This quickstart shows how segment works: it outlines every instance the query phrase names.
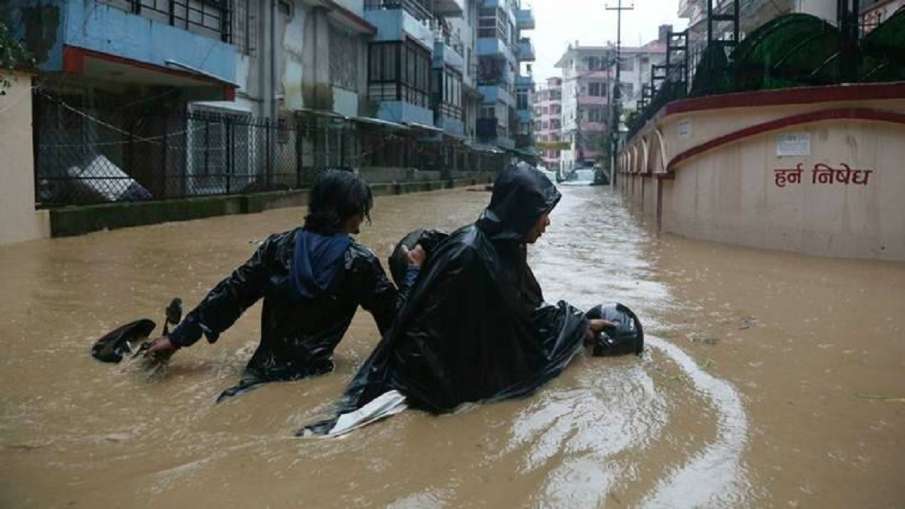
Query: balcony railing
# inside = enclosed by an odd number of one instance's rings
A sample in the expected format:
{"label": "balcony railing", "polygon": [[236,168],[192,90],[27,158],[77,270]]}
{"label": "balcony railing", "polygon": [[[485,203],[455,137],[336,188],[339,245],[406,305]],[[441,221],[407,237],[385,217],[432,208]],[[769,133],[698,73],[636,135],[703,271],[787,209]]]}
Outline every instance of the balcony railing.
{"label": "balcony railing", "polygon": [[527,38],[523,38],[518,41],[516,46],[518,59],[521,61],[535,61],[535,50],[531,39]]}
{"label": "balcony railing", "polygon": [[465,53],[464,48],[464,43],[458,34],[454,34],[449,31],[441,24],[434,21],[431,23],[435,41],[443,42],[447,46],[451,48],[464,58]]}
{"label": "balcony railing", "polygon": [[530,8],[521,7],[516,12],[517,28],[524,30],[530,30],[535,28],[535,20],[533,12]]}
{"label": "balcony railing", "polygon": [[99,3],[122,9],[133,14],[140,15],[156,21],[220,40],[227,43],[231,42],[231,13],[228,0],[95,0]]}
{"label": "balcony railing", "polygon": [[402,9],[420,21],[430,21],[433,17],[432,8],[432,4],[430,0],[365,0],[364,6],[365,10],[385,10]]}

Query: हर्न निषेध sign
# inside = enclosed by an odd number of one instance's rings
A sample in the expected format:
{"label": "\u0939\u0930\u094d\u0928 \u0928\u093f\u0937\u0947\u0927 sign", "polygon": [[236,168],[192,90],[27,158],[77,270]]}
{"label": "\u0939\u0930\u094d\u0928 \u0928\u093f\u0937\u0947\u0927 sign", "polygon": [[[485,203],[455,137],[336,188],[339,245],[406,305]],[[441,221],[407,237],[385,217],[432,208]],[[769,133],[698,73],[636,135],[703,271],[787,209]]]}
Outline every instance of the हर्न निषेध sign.
{"label": "\u0939\u0930\u094d\u0928 \u0928\u093f\u0937\u0947\u0927 sign", "polygon": [[[816,163],[810,171],[810,184],[819,184],[868,185],[869,177],[875,171],[868,169],[853,169],[845,163],[840,163],[840,168],[834,168],[824,163]],[[775,187],[783,188],[789,185],[802,183],[802,175],[805,171],[802,163],[798,163],[794,168],[781,168],[773,170]],[[805,183],[809,179],[805,178]]]}

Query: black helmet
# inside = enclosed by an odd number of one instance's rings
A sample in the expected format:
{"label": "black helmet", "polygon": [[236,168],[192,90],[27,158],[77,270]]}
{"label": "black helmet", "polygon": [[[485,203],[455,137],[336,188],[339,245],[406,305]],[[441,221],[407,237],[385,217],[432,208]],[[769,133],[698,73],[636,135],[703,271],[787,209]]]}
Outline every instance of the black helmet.
{"label": "black helmet", "polygon": [[603,331],[595,339],[593,350],[593,356],[613,356],[633,353],[639,355],[643,352],[644,344],[644,335],[642,325],[636,314],[623,304],[615,303],[616,304],[598,305],[588,311],[585,316],[588,319],[605,319],[618,325],[605,327]]}

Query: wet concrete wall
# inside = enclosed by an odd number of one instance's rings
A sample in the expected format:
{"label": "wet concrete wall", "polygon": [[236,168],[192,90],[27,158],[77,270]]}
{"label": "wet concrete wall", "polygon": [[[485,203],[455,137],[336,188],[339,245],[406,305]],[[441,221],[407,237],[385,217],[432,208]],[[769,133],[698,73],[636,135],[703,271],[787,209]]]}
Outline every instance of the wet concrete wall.
{"label": "wet concrete wall", "polygon": [[0,153],[2,157],[0,164],[0,244],[48,237],[50,229],[47,211],[35,211],[34,171],[32,147],[32,122],[31,75],[19,73],[8,73],[4,70],[4,76],[10,83],[5,95],[0,95]]}
{"label": "wet concrete wall", "polygon": [[[308,189],[259,193],[244,195],[212,196],[174,200],[107,204],[62,208],[49,211],[45,236],[64,237],[102,230],[237,214],[255,213],[278,208],[301,206],[308,204]],[[489,183],[492,177],[488,172],[480,175],[448,180],[420,180],[400,183],[392,182],[370,184],[373,194],[379,196],[410,193]],[[366,179],[371,177],[364,173]]]}
{"label": "wet concrete wall", "polygon": [[[827,256],[905,260],[905,174],[900,166],[905,154],[905,88],[900,83],[821,88],[808,90],[795,89],[711,97],[671,103],[629,142],[619,157],[623,193],[647,215],[654,214],[663,230],[690,237],[755,247]],[[656,178],[674,179],[657,196]]]}

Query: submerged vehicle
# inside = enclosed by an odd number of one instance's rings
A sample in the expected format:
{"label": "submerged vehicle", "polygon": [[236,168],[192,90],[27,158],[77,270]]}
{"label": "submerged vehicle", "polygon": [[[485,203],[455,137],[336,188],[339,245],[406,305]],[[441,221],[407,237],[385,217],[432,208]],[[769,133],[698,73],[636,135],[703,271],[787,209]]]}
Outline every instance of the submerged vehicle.
{"label": "submerged vehicle", "polygon": [[592,168],[584,168],[580,169],[577,169],[571,172],[561,183],[561,185],[575,186],[592,185],[595,183],[595,170]]}

